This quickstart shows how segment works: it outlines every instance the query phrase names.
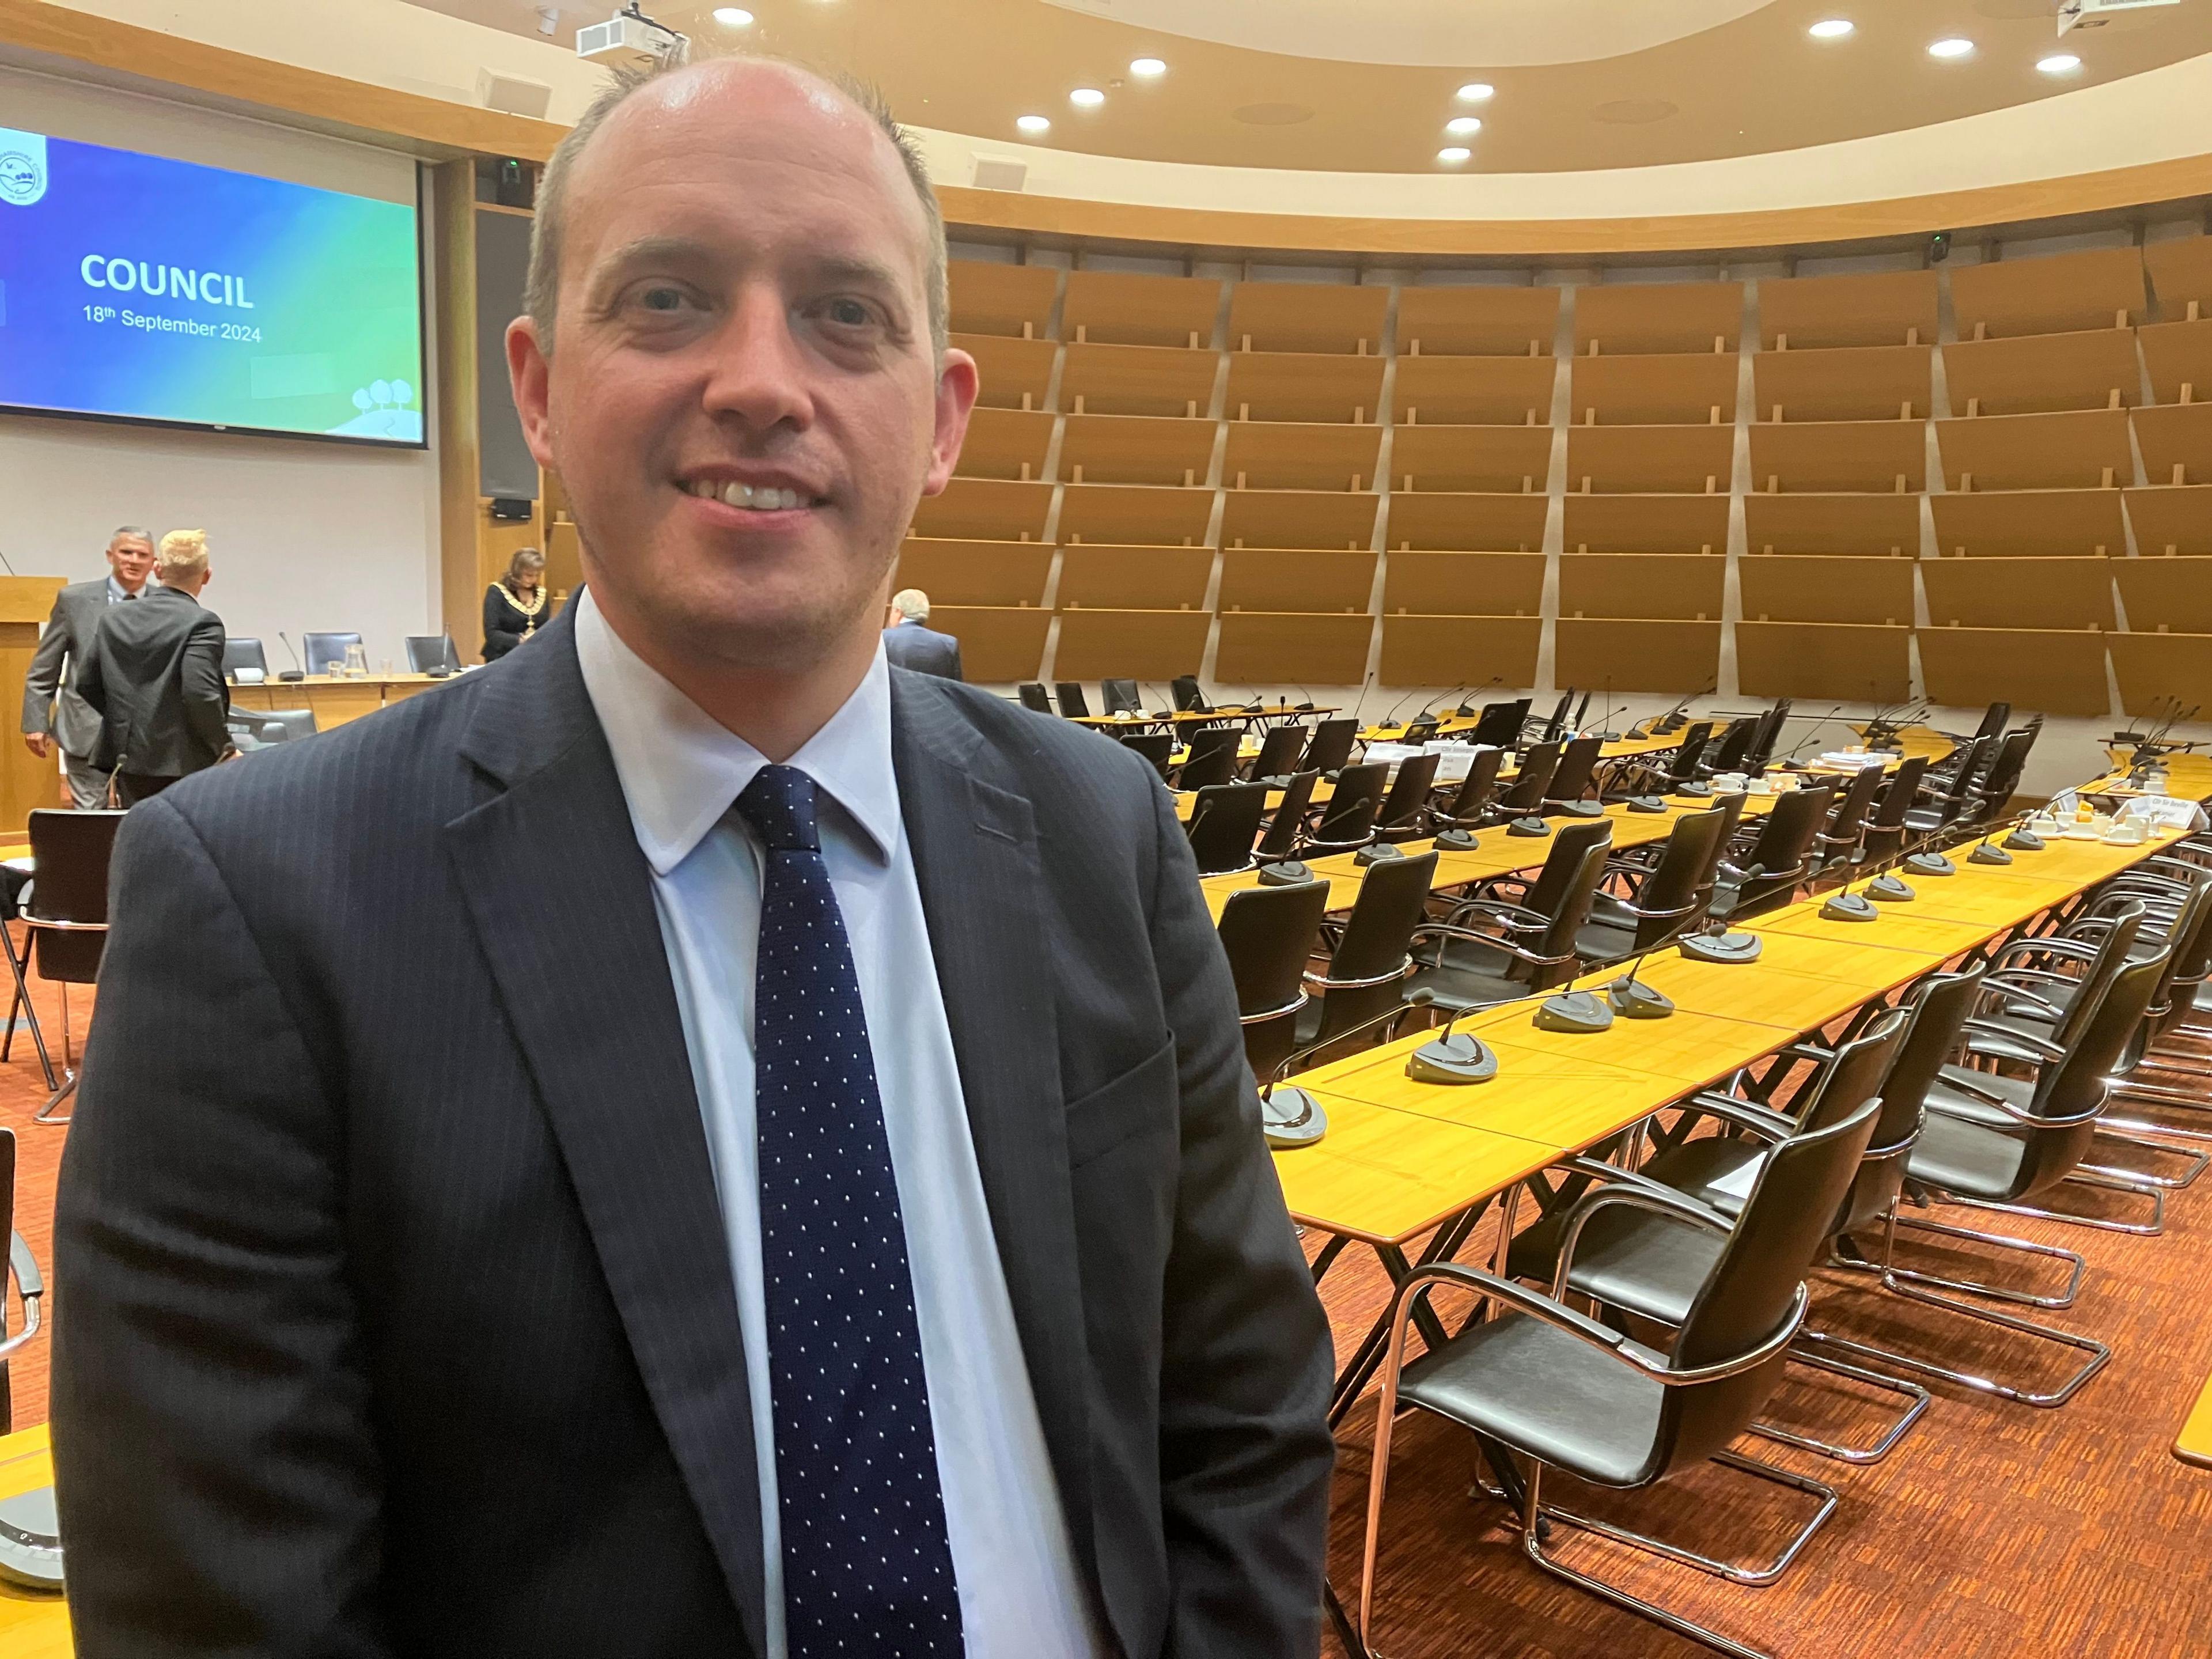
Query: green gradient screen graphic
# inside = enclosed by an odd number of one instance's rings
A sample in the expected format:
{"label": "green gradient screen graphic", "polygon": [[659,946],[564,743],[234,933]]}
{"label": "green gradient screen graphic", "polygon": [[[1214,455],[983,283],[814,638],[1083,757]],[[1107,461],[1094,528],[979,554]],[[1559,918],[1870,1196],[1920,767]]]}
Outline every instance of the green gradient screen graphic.
{"label": "green gradient screen graphic", "polygon": [[424,440],[417,212],[414,207],[0,127],[0,406],[36,411],[416,446]]}

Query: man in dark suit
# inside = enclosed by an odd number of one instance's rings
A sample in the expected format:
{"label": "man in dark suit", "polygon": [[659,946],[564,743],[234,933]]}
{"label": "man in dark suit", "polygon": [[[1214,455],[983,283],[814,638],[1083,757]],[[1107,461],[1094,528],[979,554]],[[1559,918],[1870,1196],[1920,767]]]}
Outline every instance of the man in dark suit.
{"label": "man in dark suit", "polygon": [[889,667],[879,635],[890,568],[917,499],[950,477],[977,388],[973,360],[946,347],[944,241],[926,179],[884,115],[787,66],[736,59],[625,81],[578,123],[541,186],[527,310],[507,341],[525,432],[571,495],[589,587],[529,651],[336,732],[185,783],[131,814],[118,839],[111,939],[56,1217],[55,1449],[76,1639],[82,1659],[349,1655],[349,1659],[811,1659],[842,1653],[913,1659],[1297,1659],[1315,1655],[1330,1466],[1328,1333],[1263,1145],[1230,976],[1170,801],[1139,757],[955,684]]}
{"label": "man in dark suit", "polygon": [[144,529],[127,526],[115,531],[106,551],[110,574],[101,579],[65,586],[58,592],[51,617],[25,675],[21,726],[27,749],[44,760],[59,745],[74,805],[80,810],[99,807],[105,799],[109,776],[93,763],[100,732],[100,718],[80,696],[77,685],[100,620],[110,606],[136,600],[144,590],[155,558],[153,539]]}
{"label": "man in dark suit", "polygon": [[179,778],[215,765],[229,749],[228,694],[221,666],[226,636],[221,618],[198,602],[211,574],[204,533],[181,530],[164,536],[155,564],[155,580],[132,605],[110,606],[103,615],[79,681],[80,694],[102,721],[93,762],[102,774],[113,773],[118,799],[126,806],[159,793]]}
{"label": "man in dark suit", "polygon": [[964,679],[957,638],[930,629],[927,625],[930,611],[929,598],[922,590],[908,588],[894,594],[890,602],[890,622],[884,631],[885,648],[893,665],[957,681]]}

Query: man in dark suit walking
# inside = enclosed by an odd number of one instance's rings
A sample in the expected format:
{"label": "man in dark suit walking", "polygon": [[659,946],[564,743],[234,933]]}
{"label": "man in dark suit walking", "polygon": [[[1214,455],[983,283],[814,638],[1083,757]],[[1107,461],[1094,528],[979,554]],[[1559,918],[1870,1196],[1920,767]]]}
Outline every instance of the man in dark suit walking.
{"label": "man in dark suit walking", "polygon": [[211,573],[204,532],[194,530],[165,534],[155,562],[155,580],[135,603],[108,607],[100,622],[78,684],[84,701],[102,720],[93,762],[100,772],[113,774],[118,801],[125,807],[158,793],[181,777],[215,765],[231,747],[226,720],[229,703],[222,666],[226,633],[220,617],[198,602]]}
{"label": "man in dark suit walking", "polygon": [[93,762],[100,732],[100,718],[79,696],[78,684],[100,621],[110,606],[136,600],[145,588],[155,558],[153,539],[144,529],[125,526],[113,532],[106,550],[109,574],[101,579],[65,586],[57,594],[52,611],[25,676],[21,727],[27,749],[44,760],[59,745],[74,806],[83,811],[100,806],[105,799],[109,775]]}
{"label": "man in dark suit walking", "polygon": [[930,629],[927,625],[930,611],[929,598],[922,590],[908,588],[894,594],[890,601],[889,626],[884,630],[885,649],[893,665],[957,681],[964,679],[957,638]]}
{"label": "man in dark suit walking", "polygon": [[1265,1150],[1231,980],[1171,801],[1138,756],[963,686],[889,666],[879,634],[892,564],[917,499],[950,477],[977,390],[974,361],[947,346],[944,236],[925,175],[886,115],[793,68],[737,59],[656,72],[611,90],[565,139],[540,186],[527,311],[507,337],[525,432],[571,495],[589,586],[528,651],[326,736],[184,784],[132,813],[118,842],[113,923],[56,1218],[55,1443],[75,1635],[82,1659],[349,1655],[349,1659],[1310,1659],[1316,1651],[1331,1444],[1328,1332]]}

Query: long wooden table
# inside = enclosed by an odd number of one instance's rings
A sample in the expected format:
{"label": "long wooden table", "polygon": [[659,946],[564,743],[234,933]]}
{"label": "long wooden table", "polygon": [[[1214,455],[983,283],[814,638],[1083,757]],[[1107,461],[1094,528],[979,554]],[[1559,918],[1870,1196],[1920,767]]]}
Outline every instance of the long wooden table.
{"label": "long wooden table", "polygon": [[2208,1379],[2173,1445],[2173,1455],[2182,1462],[2201,1468],[2212,1469],[2212,1377]]}
{"label": "long wooden table", "polygon": [[[0,1581],[0,1659],[70,1659],[74,1647],[67,1606],[62,1595],[23,1589]],[[0,1498],[12,1497],[52,1483],[50,1433],[44,1425],[0,1437]]]}
{"label": "long wooden table", "polygon": [[387,705],[459,680],[459,674],[439,680],[422,674],[398,674],[354,678],[318,674],[296,682],[267,681],[258,684],[229,686],[233,708],[264,714],[304,708],[313,710],[319,729],[326,729],[372,714]]}

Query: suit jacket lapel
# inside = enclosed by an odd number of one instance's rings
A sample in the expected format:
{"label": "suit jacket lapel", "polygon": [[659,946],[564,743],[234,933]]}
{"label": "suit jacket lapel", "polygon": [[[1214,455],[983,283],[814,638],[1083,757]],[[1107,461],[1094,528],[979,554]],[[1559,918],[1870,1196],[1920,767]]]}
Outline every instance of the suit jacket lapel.
{"label": "suit jacket lapel", "polygon": [[447,827],[447,842],[495,985],[527,1057],[648,1394],[720,1561],[756,1654],[765,1652],[762,1531],[750,1404],[726,1236],[650,881],[609,751],[577,667],[571,624],[565,616],[487,675],[463,748],[505,788]]}
{"label": "suit jacket lapel", "polygon": [[1033,919],[1043,911],[1042,880],[1032,810],[994,757],[953,708],[941,683],[921,673],[893,670],[893,750],[902,804],[989,1214],[1037,1408],[1079,1562],[1097,1580],[1088,1474],[1087,1361],[1048,951]]}

